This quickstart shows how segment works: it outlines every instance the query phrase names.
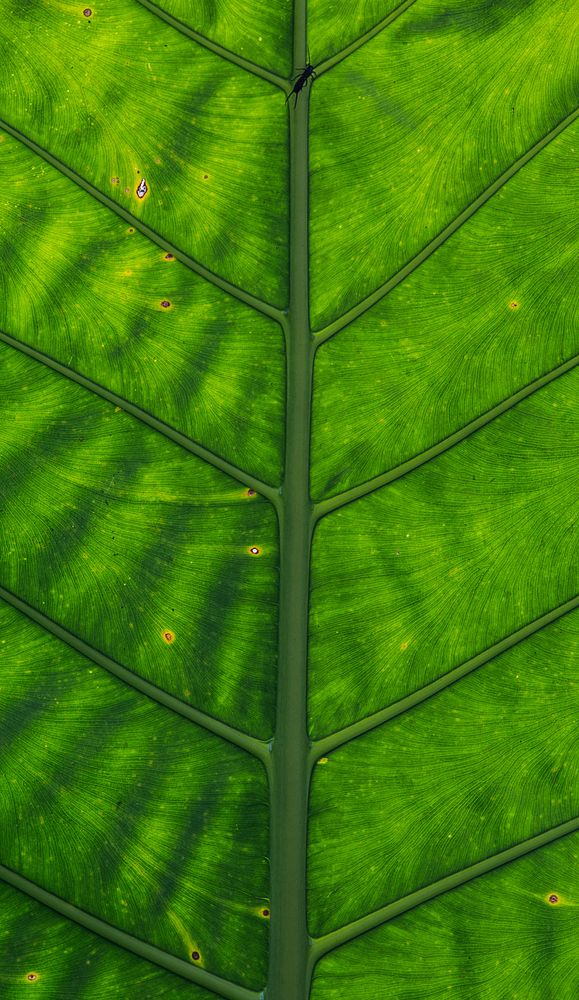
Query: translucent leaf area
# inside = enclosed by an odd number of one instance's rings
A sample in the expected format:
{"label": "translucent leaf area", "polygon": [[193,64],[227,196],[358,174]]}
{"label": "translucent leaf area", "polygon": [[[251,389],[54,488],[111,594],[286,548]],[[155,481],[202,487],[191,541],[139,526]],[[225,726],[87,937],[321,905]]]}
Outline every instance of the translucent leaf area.
{"label": "translucent leaf area", "polygon": [[0,1000],[203,1000],[576,1000],[579,995],[579,757],[577,739],[579,572],[576,552],[579,356],[576,10],[563,0],[103,0],[93,6],[66,0],[0,1]]}
{"label": "translucent leaf area", "polygon": [[[275,88],[187,38],[134,0],[107,0],[87,18],[81,5],[70,0],[56,4],[40,1],[22,4],[5,0],[0,35],[4,40],[0,84],[8,121],[104,195],[225,278],[282,307],[285,303],[287,210],[284,103]],[[144,177],[148,191],[141,199],[136,193]]]}
{"label": "translucent leaf area", "polygon": [[[283,343],[277,324],[223,293],[179,262],[173,253],[154,244],[123,221],[10,136],[2,136],[2,169],[12,188],[0,220],[0,251],[2,258],[3,324],[11,335],[88,376],[100,386],[114,392],[225,458],[234,454],[245,467],[269,482],[280,481],[283,443],[284,361]],[[260,375],[267,364],[269,377],[266,383]]]}
{"label": "translucent leaf area", "polygon": [[439,0],[421,0],[322,78],[313,92],[311,136],[311,233],[312,325],[322,329],[398,272],[505,171],[576,107],[576,88],[569,66],[576,63],[574,44],[575,12],[567,5],[541,0],[511,0],[501,5],[450,0],[442,12]]}
{"label": "translucent leaf area", "polygon": [[579,656],[579,616],[577,612],[556,622],[415,708],[338,749],[316,768],[311,800],[310,842],[311,924],[315,933],[324,933],[501,850],[572,818],[579,812],[579,754],[576,737],[576,709]]}
{"label": "translucent leaf area", "polygon": [[105,1000],[117,1000],[120,988],[126,1000],[214,1000],[215,994],[211,994],[134,957],[122,948],[117,948],[69,921],[58,917],[49,910],[6,885],[0,885],[0,907],[2,914],[2,928],[0,932],[0,983],[3,998],[14,1000],[33,994],[53,1000],[91,1000],[97,996]]}
{"label": "translucent leaf area", "polygon": [[165,0],[155,5],[150,0],[139,0],[149,9],[166,12],[202,36],[225,47],[230,52],[285,75],[289,74],[291,67],[292,6],[291,0],[277,0],[272,4],[248,0]]}
{"label": "translucent leaf area", "polygon": [[316,367],[312,453],[312,487],[315,496],[349,488],[397,466],[437,444],[579,352],[579,301],[576,289],[576,234],[579,216],[574,189],[568,179],[576,173],[579,126],[575,122],[527,164],[443,245],[388,295],[319,349]]}
{"label": "translucent leaf area", "polygon": [[260,911],[268,894],[266,860],[268,828],[267,791],[260,763],[141,695],[87,660],[10,608],[2,607],[2,716],[4,720],[2,750],[2,829],[0,840],[2,862],[48,890],[112,924],[188,961],[195,950],[202,964],[252,985],[263,981],[266,927]]}
{"label": "translucent leaf area", "polygon": [[379,996],[384,982],[384,970],[388,967],[388,996],[395,1000],[421,1000],[425,997],[457,996],[469,1000],[506,1000],[516,996],[530,1000],[575,996],[579,987],[577,929],[579,843],[577,834],[432,901],[330,955],[320,963],[312,991],[312,1000],[338,1000],[346,995],[351,1000],[364,1000],[369,996]]}
{"label": "translucent leaf area", "polygon": [[1,458],[1,532],[0,561],[4,586],[105,653],[171,693],[241,727],[268,736],[272,725],[275,651],[276,551],[275,518],[268,504],[119,409],[9,347],[0,344],[0,415],[4,428]]}
{"label": "translucent leaf area", "polygon": [[310,709],[314,736],[325,735],[405,697],[577,595],[579,569],[572,555],[572,536],[577,518],[577,393],[579,378],[576,369],[552,382],[450,450],[413,472],[324,518],[316,531],[313,550],[310,667]]}

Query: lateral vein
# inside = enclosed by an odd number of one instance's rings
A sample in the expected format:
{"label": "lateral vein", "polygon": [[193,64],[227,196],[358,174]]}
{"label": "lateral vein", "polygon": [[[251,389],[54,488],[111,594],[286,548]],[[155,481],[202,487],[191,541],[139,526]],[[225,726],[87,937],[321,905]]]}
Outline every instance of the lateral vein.
{"label": "lateral vein", "polygon": [[379,909],[328,934],[314,939],[311,946],[313,961],[316,962],[329,952],[363,934],[376,928],[416,907],[493,870],[527,855],[538,849],[574,832],[579,830],[579,817],[570,820],[439,880],[425,887]]}
{"label": "lateral vein", "polygon": [[524,166],[562,132],[576,120],[579,114],[579,107],[562,120],[509,167],[487,188],[401,269],[360,302],[315,335],[316,348],[324,343],[372,307],[404,280],[426,260],[488,201]]}
{"label": "lateral vein", "polygon": [[575,355],[554,369],[529,383],[485,413],[471,421],[462,428],[400,465],[337,495],[314,504],[314,516],[316,521],[349,503],[362,498],[378,489],[399,479],[429,462],[464,440],[540,389],[572,370],[579,365],[579,355]]}
{"label": "lateral vein", "polygon": [[356,51],[381,32],[393,22],[409,8],[415,4],[416,0],[406,0],[400,6],[395,9],[347,46],[334,55],[321,62],[316,68],[316,74],[318,77],[327,72],[340,62]]}
{"label": "lateral vein", "polygon": [[264,315],[277,321],[280,325],[285,326],[285,313],[280,309],[263,301],[211,271],[124,208],[44,148],[4,120],[0,118],[0,128],[22,143],[93,197],[162,249],[169,252],[189,269],[223,291]]}
{"label": "lateral vein", "polygon": [[198,43],[223,59],[272,84],[287,93],[290,88],[286,79],[243,57],[206,37],[166,11],[150,0],[136,0],[139,4],[148,10],[154,15],[182,34]]}
{"label": "lateral vein", "polygon": [[313,743],[311,750],[311,759],[312,763],[349,741],[369,732],[428,700],[479,668],[579,607],[579,595],[578,595],[517,630],[452,670],[404,698],[379,711]]}
{"label": "lateral vein", "polygon": [[150,413],[89,378],[63,364],[50,356],[0,330],[0,341],[30,357],[125,411],[146,425],[213,467],[251,488],[268,499],[276,507],[279,501],[279,493],[277,489],[265,483],[224,459]]}
{"label": "lateral vein", "polygon": [[0,598],[13,608],[21,613],[92,662],[104,669],[134,690],[138,691],[155,702],[226,741],[244,750],[261,761],[268,770],[270,763],[270,755],[268,744],[221,721],[192,706],[183,702],[173,695],[130,670],[47,616],[41,611],[7,589],[0,585]]}
{"label": "lateral vein", "polygon": [[262,995],[231,982],[195,966],[114,926],[45,889],[4,865],[0,865],[0,877],[4,882],[71,921],[98,935],[109,942],[178,976],[214,992],[226,1000],[261,1000]]}

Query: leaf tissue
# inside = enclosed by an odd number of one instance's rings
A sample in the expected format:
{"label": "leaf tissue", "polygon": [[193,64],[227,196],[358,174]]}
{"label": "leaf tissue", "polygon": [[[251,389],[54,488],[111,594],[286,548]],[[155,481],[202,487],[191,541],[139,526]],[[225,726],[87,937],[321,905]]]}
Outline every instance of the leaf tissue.
{"label": "leaf tissue", "polygon": [[577,749],[578,581],[576,548],[578,371],[576,5],[556,0],[95,0],[94,8],[65,0],[0,0],[0,995],[6,1000],[37,996],[62,1000],[435,1000],[575,1000],[579,993],[579,758]]}

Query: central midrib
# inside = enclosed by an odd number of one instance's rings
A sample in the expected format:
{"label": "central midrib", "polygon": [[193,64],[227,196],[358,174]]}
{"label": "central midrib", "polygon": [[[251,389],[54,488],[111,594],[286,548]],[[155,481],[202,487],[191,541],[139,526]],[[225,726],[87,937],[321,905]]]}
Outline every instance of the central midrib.
{"label": "central midrib", "polygon": [[[280,547],[280,624],[276,728],[272,744],[271,791],[271,906],[270,957],[266,1000],[306,1000],[309,990],[311,948],[307,931],[306,900],[306,862],[308,794],[311,769],[307,728],[307,637],[310,553],[313,528],[313,508],[309,493],[309,450],[314,343],[309,324],[308,259],[308,123],[309,87],[303,88],[298,100],[289,99],[290,293],[286,341],[287,366],[285,471],[279,509]],[[306,23],[306,0],[295,0],[293,50],[295,75],[307,62]]]}

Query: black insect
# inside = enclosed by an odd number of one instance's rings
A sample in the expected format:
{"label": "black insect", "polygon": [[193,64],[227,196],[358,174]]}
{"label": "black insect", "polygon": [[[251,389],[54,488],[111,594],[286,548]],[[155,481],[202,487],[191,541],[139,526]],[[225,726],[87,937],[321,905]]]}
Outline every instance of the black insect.
{"label": "black insect", "polygon": [[299,71],[299,75],[295,82],[292,90],[286,99],[286,104],[293,93],[295,97],[294,107],[296,106],[299,94],[307,84],[309,79],[316,79],[316,74],[314,68],[309,62],[307,66]]}

